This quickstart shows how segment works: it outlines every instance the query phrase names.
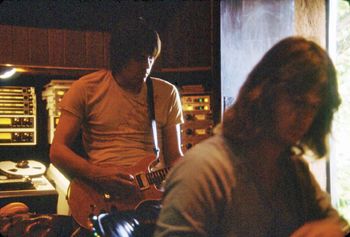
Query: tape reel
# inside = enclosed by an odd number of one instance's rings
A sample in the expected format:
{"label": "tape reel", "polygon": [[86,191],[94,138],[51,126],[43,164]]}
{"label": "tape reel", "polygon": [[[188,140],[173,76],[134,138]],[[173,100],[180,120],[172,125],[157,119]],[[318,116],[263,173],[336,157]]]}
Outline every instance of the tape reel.
{"label": "tape reel", "polygon": [[43,175],[46,171],[46,166],[43,164],[37,161],[33,160],[22,160],[18,162],[8,161],[4,161],[0,162],[0,169],[1,173],[8,177],[12,178],[12,177],[16,178],[21,177],[34,177]]}

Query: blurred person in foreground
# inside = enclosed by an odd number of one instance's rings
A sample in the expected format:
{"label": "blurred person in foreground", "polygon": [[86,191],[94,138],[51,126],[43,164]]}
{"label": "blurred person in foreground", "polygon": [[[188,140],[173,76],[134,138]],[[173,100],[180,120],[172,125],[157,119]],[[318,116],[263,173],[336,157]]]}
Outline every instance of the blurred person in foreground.
{"label": "blurred person in foreground", "polygon": [[287,236],[300,237],[326,236],[331,237],[344,236],[344,228],[347,224],[332,206],[328,194],[322,190],[311,173],[307,164],[303,159],[304,151],[311,151],[318,159],[327,155],[327,136],[330,132],[333,115],[340,104],[335,68],[330,58],[324,50],[315,43],[299,37],[289,37],[279,42],[268,51],[250,73],[246,81],[241,88],[236,103],[225,112],[221,129],[219,133],[190,149],[185,155],[184,160],[174,167],[167,178],[163,200],[163,206],[157,223],[155,237],[178,236],[283,237]]}

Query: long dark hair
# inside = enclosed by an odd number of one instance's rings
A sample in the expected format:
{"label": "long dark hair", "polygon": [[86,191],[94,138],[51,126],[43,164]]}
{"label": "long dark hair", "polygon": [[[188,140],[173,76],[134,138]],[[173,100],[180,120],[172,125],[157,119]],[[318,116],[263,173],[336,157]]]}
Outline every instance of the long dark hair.
{"label": "long dark hair", "polygon": [[300,142],[300,146],[306,146],[312,150],[317,156],[322,157],[327,153],[327,146],[326,139],[327,135],[330,131],[334,112],[336,111],[341,101],[338,93],[336,73],[334,65],[325,50],[313,42],[300,37],[289,37],[282,40],[272,47],[263,57],[250,73],[246,81],[241,88],[237,99],[234,105],[225,112],[223,124],[224,128],[224,136],[233,141],[240,143],[258,141],[259,137],[273,129],[275,96],[281,90],[289,92],[288,94],[297,96],[305,94],[313,85],[320,85],[320,97],[322,101],[319,109],[310,128]]}
{"label": "long dark hair", "polygon": [[142,54],[145,53],[156,58],[157,58],[160,53],[161,49],[161,41],[157,32],[141,17],[134,19],[125,19],[120,21],[116,23],[111,31],[110,48],[110,67],[113,72],[120,72],[130,59],[136,58]]}

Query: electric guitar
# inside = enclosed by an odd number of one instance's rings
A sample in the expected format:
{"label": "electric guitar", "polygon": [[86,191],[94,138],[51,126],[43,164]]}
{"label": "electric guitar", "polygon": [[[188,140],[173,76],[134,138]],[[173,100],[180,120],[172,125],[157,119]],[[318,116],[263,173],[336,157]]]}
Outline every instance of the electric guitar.
{"label": "electric guitar", "polygon": [[125,171],[133,175],[135,179],[136,192],[133,192],[130,196],[121,195],[121,196],[116,193],[105,193],[102,188],[79,179],[73,179],[70,184],[67,198],[71,213],[76,222],[83,227],[90,230],[92,225],[90,219],[90,218],[99,214],[111,212],[115,210],[120,211],[128,211],[137,209],[142,203],[149,201],[156,201],[161,200],[163,192],[159,184],[161,184],[168,172],[169,168],[165,168],[154,171],[151,171],[151,166],[154,161],[150,162],[151,158],[144,158],[134,166],[123,169]]}

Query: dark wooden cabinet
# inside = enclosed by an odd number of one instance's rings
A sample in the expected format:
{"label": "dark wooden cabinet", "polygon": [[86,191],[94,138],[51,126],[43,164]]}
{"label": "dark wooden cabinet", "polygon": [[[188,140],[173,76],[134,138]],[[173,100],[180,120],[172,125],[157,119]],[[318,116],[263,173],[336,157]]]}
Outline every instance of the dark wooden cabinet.
{"label": "dark wooden cabinet", "polygon": [[168,22],[167,26],[160,34],[163,43],[160,61],[161,68],[166,69],[187,68],[191,68],[201,70],[211,67],[212,47],[211,41],[212,25],[212,18],[211,9],[212,5],[210,1],[187,1],[182,9],[177,12]]}

